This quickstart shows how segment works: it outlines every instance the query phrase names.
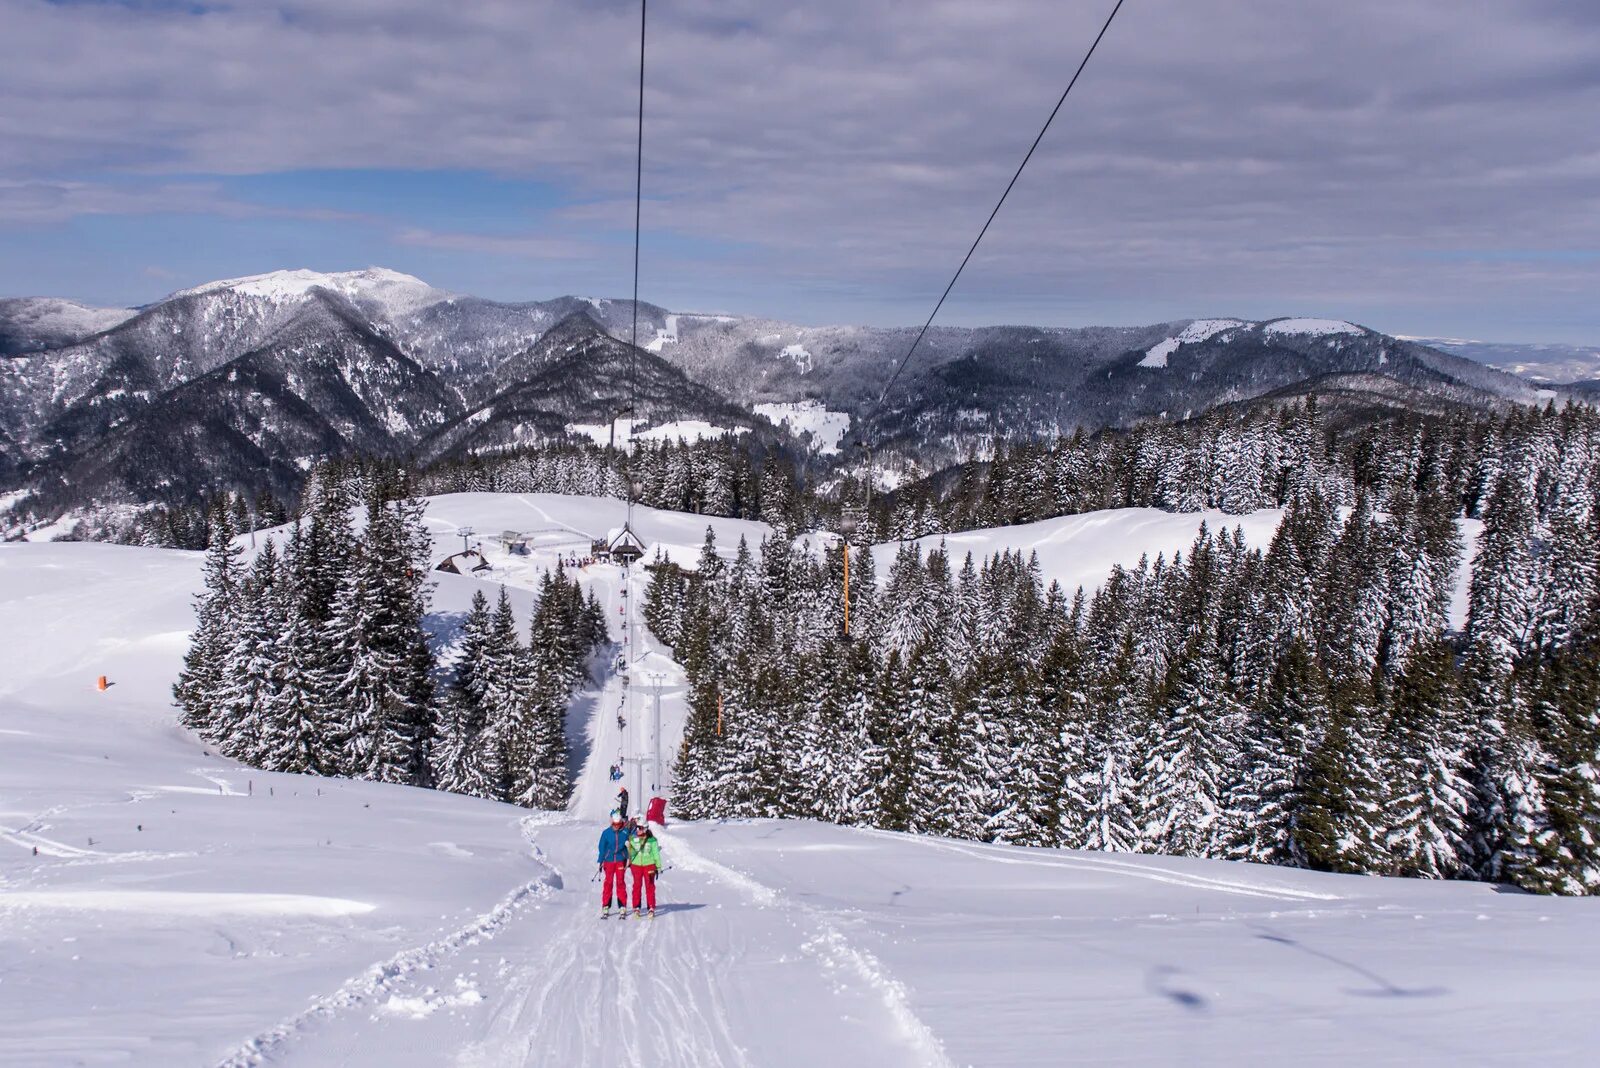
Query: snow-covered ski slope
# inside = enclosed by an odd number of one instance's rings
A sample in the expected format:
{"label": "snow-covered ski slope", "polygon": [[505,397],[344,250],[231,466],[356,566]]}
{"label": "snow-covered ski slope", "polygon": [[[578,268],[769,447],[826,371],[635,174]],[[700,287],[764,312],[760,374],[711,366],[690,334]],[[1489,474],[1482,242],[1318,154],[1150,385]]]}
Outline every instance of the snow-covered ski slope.
{"label": "snow-covered ski slope", "polygon": [[[0,545],[0,1065],[591,1065],[1424,1064],[1591,1063],[1598,1043],[1600,916],[1593,901],[1534,898],[1481,886],[1332,876],[1206,861],[994,847],[778,820],[668,828],[658,919],[598,920],[592,854],[616,749],[652,746],[616,730],[619,677],[597,665],[598,687],[575,705],[576,740],[593,743],[571,814],[542,814],[422,790],[267,774],[217,760],[175,725],[167,690],[179,666],[200,566],[197,554],[85,544]],[[435,499],[429,511],[441,555],[460,547],[457,529],[547,531],[528,558],[486,550],[520,611],[566,529],[570,548],[622,522],[615,501],[475,495]],[[1079,518],[1126,563],[1186,544],[1198,516],[1167,528],[1142,512]],[[639,533],[692,563],[707,520],[639,509]],[[669,655],[632,627],[630,678],[662,673],[664,735],[682,719]],[[440,575],[434,624],[444,630],[481,579]],[[615,620],[623,586],[618,568],[585,570]],[[725,551],[758,525],[713,520]],[[1019,528],[987,535],[996,544],[1030,536]],[[629,724],[644,722],[649,701],[637,699]]]}

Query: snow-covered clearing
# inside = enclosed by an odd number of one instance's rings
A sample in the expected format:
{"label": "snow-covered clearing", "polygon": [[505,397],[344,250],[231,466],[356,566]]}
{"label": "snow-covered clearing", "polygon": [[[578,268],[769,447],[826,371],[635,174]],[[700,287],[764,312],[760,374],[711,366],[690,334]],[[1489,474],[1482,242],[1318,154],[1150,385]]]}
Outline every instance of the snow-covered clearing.
{"label": "snow-covered clearing", "polygon": [[661,352],[664,345],[670,343],[675,344],[679,341],[678,330],[678,315],[669,314],[665,316],[665,326],[657,329],[656,336],[643,347],[649,351],[657,353]]}
{"label": "snow-covered clearing", "polygon": [[1233,319],[1200,319],[1190,323],[1175,337],[1163,340],[1150,348],[1138,366],[1154,368],[1166,368],[1168,357],[1182,344],[1204,341],[1228,329],[1245,325],[1244,321]]}
{"label": "snow-covered clearing", "polygon": [[[611,804],[610,762],[651,750],[649,683],[661,682],[664,747],[682,725],[682,673],[635,619],[628,633],[632,695],[620,729],[621,676],[607,669],[574,706],[573,733],[588,753],[571,813],[538,813],[424,790],[255,772],[213,757],[175,725],[167,691],[180,663],[199,579],[199,554],[72,543],[0,545],[0,933],[0,1064],[281,1065],[764,1065],[1584,1063],[1598,1043],[1600,919],[1591,902],[1498,893],[1494,887],[1332,876],[1220,862],[988,846],[781,820],[670,826],[658,920],[598,920],[593,862],[599,817]],[[519,612],[543,569],[620,522],[624,505],[607,499],[474,494],[434,499],[429,514],[439,555],[459,549],[461,528],[474,529]],[[947,538],[953,548],[1035,544],[1063,578],[1185,545],[1199,519],[1132,510]],[[638,508],[634,525],[644,539],[691,563],[709,520]],[[616,621],[643,596],[643,575],[597,564],[581,570]],[[443,630],[482,579],[439,574],[434,623]],[[540,534],[529,557],[507,554],[489,535],[507,529]],[[713,519],[724,552],[761,525]],[[628,779],[637,801],[655,769],[633,760]],[[1232,518],[1263,542],[1273,515]]]}
{"label": "snow-covered clearing", "polygon": [[813,359],[812,354],[802,343],[795,343],[784,346],[779,355],[791,360],[800,374],[808,374],[813,368]]}
{"label": "snow-covered clearing", "polygon": [[851,418],[848,412],[829,410],[818,400],[803,400],[797,402],[755,404],[754,411],[759,415],[787,428],[797,436],[811,434],[814,450],[820,455],[837,455],[840,450],[840,444],[850,425]]}
{"label": "snow-covered clearing", "polygon": [[1315,318],[1289,318],[1266,323],[1261,329],[1264,334],[1292,334],[1314,336],[1321,336],[1343,334],[1362,334],[1363,328],[1346,321]]}

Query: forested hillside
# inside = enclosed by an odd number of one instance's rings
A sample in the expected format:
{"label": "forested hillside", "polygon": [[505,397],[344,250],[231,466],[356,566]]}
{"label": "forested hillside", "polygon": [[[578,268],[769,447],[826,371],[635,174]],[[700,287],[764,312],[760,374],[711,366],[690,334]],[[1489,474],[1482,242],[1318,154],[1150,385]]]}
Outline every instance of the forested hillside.
{"label": "forested hillside", "polygon": [[[694,688],[678,787],[681,804],[696,816],[812,815],[823,819],[977,839],[1248,859],[1334,870],[1512,881],[1534,890],[1577,893],[1599,888],[1596,707],[1600,707],[1600,510],[1600,425],[1588,411],[1532,413],[1477,437],[1417,436],[1412,450],[1354,451],[1350,468],[1324,467],[1315,448],[1287,472],[1287,512],[1271,545],[1249,545],[1229,530],[1205,531],[1186,553],[1114,572],[1092,599],[1043,583],[1036,564],[1016,556],[957,560],[904,547],[880,588],[868,553],[852,554],[850,636],[842,635],[842,551],[808,555],[776,537],[725,567],[709,545],[697,570],[658,569],[647,618],[688,669]],[[1447,629],[1448,587],[1462,551],[1456,520],[1471,510],[1484,520],[1464,634]],[[1202,451],[1206,437],[1167,431],[1139,452],[1153,493]],[[1203,501],[1207,485],[1260,494],[1260,483],[1196,480],[1193,501]],[[1082,443],[1036,454],[1035,473],[1075,456]],[[1085,484],[1105,488],[1104,468],[1086,467]],[[1373,465],[1357,484],[1348,479],[1363,456]]]}

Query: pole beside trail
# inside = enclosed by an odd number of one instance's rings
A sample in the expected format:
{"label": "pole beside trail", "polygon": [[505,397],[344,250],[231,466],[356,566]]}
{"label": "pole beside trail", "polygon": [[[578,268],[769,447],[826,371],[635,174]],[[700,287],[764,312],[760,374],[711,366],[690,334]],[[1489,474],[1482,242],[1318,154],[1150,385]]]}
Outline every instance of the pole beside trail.
{"label": "pole beside trail", "polygon": [[850,547],[848,537],[842,542],[843,554],[843,633],[847,639],[850,634],[850,579],[849,566]]}

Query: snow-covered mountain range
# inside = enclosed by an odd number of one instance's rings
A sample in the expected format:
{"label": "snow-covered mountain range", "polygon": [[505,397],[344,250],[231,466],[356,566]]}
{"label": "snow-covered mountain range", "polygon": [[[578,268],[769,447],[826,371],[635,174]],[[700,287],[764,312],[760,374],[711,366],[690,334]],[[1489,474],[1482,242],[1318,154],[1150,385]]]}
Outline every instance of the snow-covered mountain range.
{"label": "snow-covered mountain range", "polygon": [[1352,410],[1484,408],[1542,401],[1558,393],[1468,359],[1336,319],[1190,320],[1129,328],[935,327],[883,406],[877,397],[912,338],[911,329],[803,326],[755,317],[695,314],[639,305],[639,351],[626,345],[634,310],[628,301],[564,297],[542,302],[504,303],[446,292],[399,271],[371,268],[339,273],[292,270],[196,285],[139,309],[98,309],[44,297],[0,301],[0,490],[33,491],[31,507],[46,514],[101,501],[175,501],[218,488],[293,490],[304,469],[318,457],[349,452],[435,456],[564,436],[571,425],[608,425],[638,382],[641,419],[747,430],[818,458],[850,454],[849,441],[863,437],[929,471],[1003,438],[1046,436],[1155,419],[1182,419],[1220,405],[1266,402],[1312,393]]}

